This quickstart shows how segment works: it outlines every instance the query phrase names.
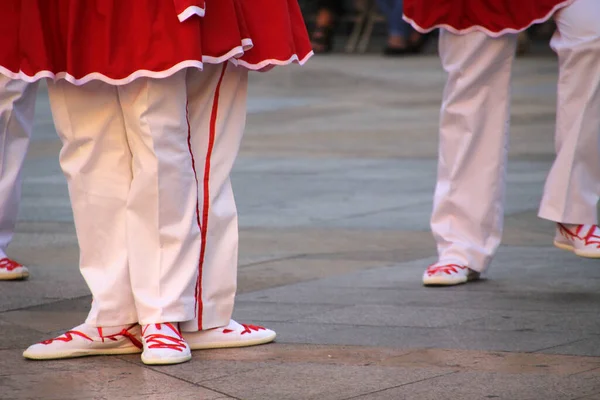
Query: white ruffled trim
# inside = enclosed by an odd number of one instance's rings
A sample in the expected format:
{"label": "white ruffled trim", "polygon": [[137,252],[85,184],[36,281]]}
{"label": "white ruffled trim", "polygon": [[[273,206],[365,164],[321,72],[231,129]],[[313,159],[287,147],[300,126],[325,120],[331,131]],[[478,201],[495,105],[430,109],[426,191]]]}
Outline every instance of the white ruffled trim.
{"label": "white ruffled trim", "polygon": [[75,85],[83,85],[94,80],[98,80],[111,85],[125,85],[141,77],[159,79],[166,78],[185,68],[192,68],[203,69],[203,63],[214,64],[219,64],[230,61],[235,65],[239,65],[251,70],[261,70],[266,67],[271,66],[281,66],[288,65],[295,62],[300,65],[304,65],[308,59],[314,55],[314,51],[310,51],[306,56],[300,59],[296,53],[286,60],[268,59],[262,61],[256,64],[252,64],[240,59],[245,53],[244,49],[249,50],[253,45],[251,39],[244,39],[241,44],[220,57],[202,56],[202,62],[195,60],[186,60],[181,62],[166,70],[160,71],[138,70],[124,78],[118,79],[114,79],[98,72],[93,72],[78,79],[66,72],[53,73],[47,70],[37,72],[35,75],[27,75],[24,71],[14,72],[0,65],[0,74],[4,75],[12,79],[17,79],[32,83],[41,79],[47,78],[55,81],[63,79]]}
{"label": "white ruffled trim", "polygon": [[32,76],[28,75],[22,71],[15,73],[0,65],[0,73],[12,79],[19,79],[30,83],[45,78],[56,80],[64,79],[69,82],[75,85],[82,85],[94,80],[98,80],[113,85],[124,85],[130,83],[136,79],[142,77],[159,79],[168,77],[185,68],[196,68],[202,70],[203,66],[203,62],[196,60],[185,60],[166,70],[160,71],[138,70],[126,77],[121,79],[113,79],[99,72],[95,72],[88,74],[83,77],[78,79],[66,72],[60,72],[55,74],[50,71],[40,71]]}
{"label": "white ruffled trim", "polygon": [[252,40],[249,38],[245,38],[244,40],[243,38],[241,43],[244,51],[248,51],[249,50],[254,46]]}
{"label": "white ruffled trim", "polygon": [[198,15],[200,17],[204,17],[205,13],[205,9],[202,8],[197,6],[191,6],[187,8],[184,11],[177,15],[180,22],[183,22],[189,18],[194,15]]}
{"label": "white ruffled trim", "polygon": [[403,19],[407,22],[412,25],[413,28],[421,33],[428,33],[436,29],[441,28],[458,35],[471,33],[477,31],[485,33],[488,36],[496,38],[506,34],[515,34],[524,31],[533,25],[545,22],[558,10],[567,6],[574,2],[576,0],[567,0],[554,6],[552,10],[542,17],[531,21],[528,25],[520,28],[506,28],[496,32],[479,25],[474,25],[464,29],[457,29],[450,25],[446,24],[438,24],[428,28],[424,28],[420,26],[413,20],[405,15],[403,15]]}
{"label": "white ruffled trim", "polygon": [[295,62],[300,65],[304,65],[315,53],[311,51],[305,56],[301,60],[297,54],[292,55],[289,59],[285,60],[269,59],[264,60],[259,63],[255,64],[248,63],[242,59],[231,59],[230,61],[235,65],[239,65],[251,70],[260,70],[266,67],[271,65],[276,66],[281,66],[288,65]]}
{"label": "white ruffled trim", "polygon": [[[243,56],[244,52],[244,47],[242,41],[242,45],[234,48],[225,54],[221,56],[217,57],[207,56],[203,56],[203,62],[210,64],[220,64],[227,61],[231,59],[232,60],[239,57]],[[249,46],[251,47],[254,45],[250,39]]]}

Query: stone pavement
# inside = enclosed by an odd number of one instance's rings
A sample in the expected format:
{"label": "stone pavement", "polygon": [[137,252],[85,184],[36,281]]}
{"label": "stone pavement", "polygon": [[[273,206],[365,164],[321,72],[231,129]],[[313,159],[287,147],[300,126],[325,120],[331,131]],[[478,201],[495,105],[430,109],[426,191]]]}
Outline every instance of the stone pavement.
{"label": "stone pavement", "polygon": [[597,261],[581,259],[552,247],[553,225],[535,217],[544,179],[552,160],[556,70],[555,59],[546,55],[519,59],[515,64],[513,118],[505,238],[487,281],[451,288],[425,288],[420,285],[421,271],[434,260],[435,248],[427,226],[435,175],[436,129],[444,76],[435,55],[408,59],[337,55],[316,58],[303,69],[290,68],[252,77],[247,135],[233,176],[240,213],[241,235],[239,290],[235,319],[266,325],[278,331],[276,344],[244,349],[195,352],[192,362],[176,366],[144,367],[137,355],[40,362],[23,361],[21,353],[28,345],[81,323],[91,299],[77,268],[78,253],[65,182],[56,160],[60,146],[53,129],[45,92],[40,90],[35,137],[28,159],[20,224],[10,253],[32,269],[30,281],[0,283],[0,399],[215,399],[272,400],[497,399],[600,399],[600,266]]}

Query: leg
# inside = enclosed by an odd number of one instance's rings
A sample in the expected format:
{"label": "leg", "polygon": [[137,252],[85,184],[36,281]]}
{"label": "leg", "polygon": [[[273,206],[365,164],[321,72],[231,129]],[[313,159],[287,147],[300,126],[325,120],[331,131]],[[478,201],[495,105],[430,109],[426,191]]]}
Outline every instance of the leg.
{"label": "leg", "polygon": [[[21,192],[21,169],[26,156],[32,129],[37,88],[37,83],[30,84],[23,81],[10,79],[0,74],[0,261],[0,280],[25,278],[29,275],[26,268],[6,258],[6,249],[13,236],[16,223]],[[5,262],[6,268],[2,267]]]}
{"label": "leg", "polygon": [[92,308],[85,323],[56,338],[29,347],[24,353],[24,357],[34,359],[50,359],[97,355],[139,353],[141,346],[137,315],[130,283],[128,251],[126,244],[126,204],[131,183],[131,158],[116,88],[99,82],[92,82],[82,86],[75,86],[63,81],[48,83],[49,96],[56,129],[63,143],[60,155],[61,166],[67,179],[80,250],[80,268],[93,296]]}
{"label": "leg", "polygon": [[189,129],[186,117],[186,71],[182,70],[168,78],[160,79],[140,78],[129,84],[117,88],[126,126],[128,141],[132,156],[132,179],[127,202],[127,238],[131,285],[135,299],[138,320],[141,325],[186,321],[195,318],[195,284],[197,280],[197,268],[200,255],[200,231],[197,222],[197,185],[188,143]]}
{"label": "leg", "polygon": [[539,216],[553,221],[571,224],[597,224],[597,204],[600,193],[600,26],[600,3],[593,0],[578,0],[559,12],[556,18],[557,30],[551,42],[552,47],[558,55],[559,63],[559,73],[556,136],[556,158],[548,177],[540,209]]}
{"label": "leg", "polygon": [[198,188],[203,242],[199,268],[197,318],[182,325],[185,337],[192,349],[246,346],[271,342],[275,337],[275,332],[255,325],[243,325],[231,320],[235,298],[238,262],[238,235],[237,212],[230,180],[230,174],[239,149],[245,125],[248,71],[230,64],[218,65],[206,65],[203,72],[192,71],[188,76],[189,112],[190,123],[193,128],[191,147],[200,184]]}
{"label": "leg", "polygon": [[126,241],[126,205],[131,179],[131,156],[126,138],[124,122],[121,113],[115,88],[99,82],[93,82],[79,87],[62,81],[56,83],[48,82],[49,94],[55,125],[63,144],[60,156],[61,167],[66,175],[80,250],[80,268],[94,298],[91,310],[86,322],[94,327],[137,323],[137,314],[130,285],[129,262]]}
{"label": "leg", "polygon": [[246,69],[227,64],[220,65],[206,65],[204,72],[190,71],[188,78],[188,87],[189,99],[188,109],[190,124],[192,128],[191,147],[199,183],[198,188],[199,210],[201,218],[199,222],[202,227],[202,245],[197,286],[197,317],[183,325],[184,331],[193,331],[213,328],[227,325],[232,316],[237,282],[238,252],[238,234],[237,211],[230,180],[230,174],[239,149],[245,125],[248,73]]}
{"label": "leg", "polygon": [[440,58],[448,76],[441,109],[438,178],[435,192],[431,226],[437,244],[440,264],[457,264],[478,272],[485,271],[500,242],[503,224],[503,208],[508,137],[511,68],[516,45],[516,35],[508,35],[495,39],[478,32],[461,35],[455,35],[447,31],[442,31],[440,37]]}
{"label": "leg", "polygon": [[388,55],[399,55],[407,53],[409,49],[408,42],[408,38],[410,31],[410,25],[403,20],[403,0],[377,0],[377,4],[379,8],[386,17],[388,28],[388,33],[387,46],[384,53]]}
{"label": "leg", "polygon": [[546,182],[544,193],[539,212],[539,216],[559,223],[555,243],[558,247],[573,251],[580,256],[600,258],[600,230],[597,226],[597,204],[600,194],[600,29],[598,22],[600,15],[600,3],[593,0],[578,0],[556,14],[557,29],[550,44],[557,54],[559,61],[559,71],[557,117],[555,143],[557,155]]}

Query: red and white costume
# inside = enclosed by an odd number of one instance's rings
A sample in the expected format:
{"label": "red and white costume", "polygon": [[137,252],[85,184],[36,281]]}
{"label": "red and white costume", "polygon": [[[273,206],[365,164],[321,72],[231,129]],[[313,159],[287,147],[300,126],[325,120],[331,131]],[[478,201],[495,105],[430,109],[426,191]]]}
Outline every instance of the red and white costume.
{"label": "red and white costume", "polygon": [[126,84],[139,77],[165,78],[184,68],[195,67],[201,69],[204,62],[214,64],[229,60],[252,70],[258,70],[271,65],[284,65],[294,62],[302,64],[312,55],[310,42],[306,42],[304,23],[296,0],[216,0],[210,1],[194,0],[162,0],[142,5],[137,2],[126,2],[115,0],[95,0],[91,3],[77,0],[7,0],[0,5],[0,33],[2,40],[0,51],[0,73],[12,78],[33,81],[43,78],[63,79],[78,85],[94,80],[100,80],[113,85]]}
{"label": "red and white costume", "polygon": [[[418,31],[425,32],[441,27],[439,50],[442,64],[448,75],[441,108],[438,174],[431,225],[438,246],[439,260],[435,274],[454,275],[457,270],[456,266],[466,266],[474,272],[484,272],[500,243],[503,223],[505,183],[510,110],[510,76],[517,40],[516,33],[535,23],[554,17],[558,29],[550,42],[558,57],[559,71],[556,134],[555,139],[557,156],[547,179],[539,213],[540,217],[565,224],[591,226],[592,236],[597,235],[597,204],[600,192],[600,112],[600,3],[596,0],[497,0],[473,0],[458,2],[447,0],[405,0],[405,17]],[[576,246],[589,247],[577,254],[594,254],[600,256],[598,239],[587,240],[582,236]],[[454,265],[445,271],[438,269],[444,265]]]}
{"label": "red and white costume", "polygon": [[496,0],[492,1],[480,0],[466,0],[459,2],[452,0],[433,0],[429,1],[415,0],[404,0],[404,18],[412,24],[414,28],[424,33],[437,28],[442,28],[453,33],[466,33],[476,31],[485,32],[488,36],[497,37],[507,33],[517,33],[524,30],[534,24],[544,22],[552,17],[558,10],[570,4],[575,0]]}
{"label": "red and white costume", "polygon": [[[113,335],[130,332],[127,327],[137,322],[142,325],[145,345],[167,334],[175,341],[182,340],[173,321],[189,332],[222,327],[218,334],[256,332],[264,328],[230,323],[236,287],[238,234],[236,209],[229,176],[238,151],[245,123],[248,71],[306,61],[313,53],[296,0],[158,0],[133,2],[118,0],[12,0],[0,4],[0,27],[6,18],[12,24],[0,41],[0,72],[10,77],[32,82],[42,77],[50,78],[49,92],[56,128],[64,144],[59,160],[67,178],[80,247],[80,267],[94,297],[87,326],[121,326]],[[187,338],[192,348],[209,347],[236,346],[200,332],[197,346],[191,333]],[[25,353],[29,358],[53,358],[43,350],[43,343]],[[87,339],[102,335],[84,328]],[[66,350],[62,356],[79,355]],[[115,350],[126,353],[131,346]],[[162,360],[143,359],[152,364]]]}

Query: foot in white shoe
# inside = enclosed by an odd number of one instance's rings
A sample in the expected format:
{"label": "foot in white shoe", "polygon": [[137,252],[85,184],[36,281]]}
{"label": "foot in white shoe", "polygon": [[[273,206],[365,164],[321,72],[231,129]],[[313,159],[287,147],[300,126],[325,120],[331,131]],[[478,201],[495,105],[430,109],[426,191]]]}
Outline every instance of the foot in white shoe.
{"label": "foot in white shoe", "polygon": [[28,269],[24,266],[15,261],[8,258],[2,258],[0,261],[0,280],[21,280],[29,278],[29,273]]}
{"label": "foot in white shoe", "polygon": [[126,326],[98,328],[86,324],[82,324],[53,339],[47,340],[31,346],[22,354],[25,358],[37,360],[43,360],[69,358],[97,355],[110,355],[140,353],[142,348],[142,344],[140,340],[140,329],[138,324],[126,325]]}
{"label": "foot in white shoe", "polygon": [[446,264],[436,263],[427,268],[423,275],[423,284],[427,286],[449,286],[456,285],[479,279],[480,277],[480,273],[467,267],[468,266],[457,264]]}
{"label": "foot in white shoe", "polygon": [[153,365],[161,365],[182,363],[191,360],[191,354],[190,348],[181,334],[177,323],[161,323],[157,324],[149,324],[142,327],[142,337],[144,348],[141,358],[144,364]]}
{"label": "foot in white shoe", "polygon": [[596,225],[575,225],[558,223],[554,243],[555,246],[564,250],[571,251],[577,255],[582,257],[593,258],[600,258],[600,228]]}
{"label": "foot in white shoe", "polygon": [[195,332],[184,332],[183,334],[189,345],[192,350],[211,349],[221,348],[244,347],[269,343],[275,340],[276,334],[274,331],[260,326],[245,324],[240,324],[231,319],[228,326]]}

